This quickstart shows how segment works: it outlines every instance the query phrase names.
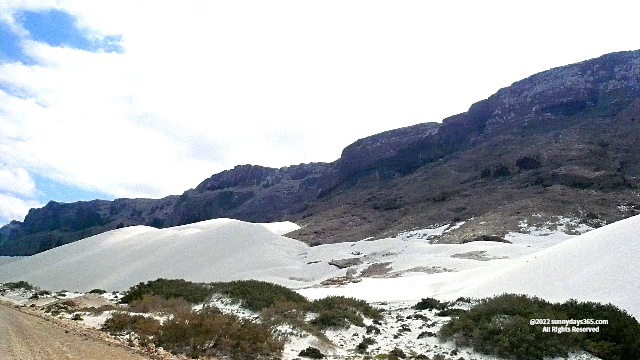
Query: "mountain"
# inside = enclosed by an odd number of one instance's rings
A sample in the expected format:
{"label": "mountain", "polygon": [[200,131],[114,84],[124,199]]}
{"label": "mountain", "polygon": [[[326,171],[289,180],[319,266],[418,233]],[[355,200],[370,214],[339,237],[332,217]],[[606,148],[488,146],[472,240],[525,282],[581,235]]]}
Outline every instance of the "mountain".
{"label": "mountain", "polygon": [[339,159],[331,163],[302,164],[277,169],[245,164],[216,174],[179,196],[170,196],[160,199],[123,199],[68,203],[51,202],[40,209],[31,209],[23,222],[14,221],[0,229],[0,255],[30,255],[113,229],[135,225],[163,228],[223,217],[253,222],[292,221],[302,227],[286,235],[312,245],[386,237],[408,230],[466,221],[437,241],[454,243],[490,238],[499,239],[525,221],[542,223],[561,222],[563,217],[581,218],[584,223],[596,227],[640,213],[638,190],[640,183],[639,119],[640,115],[640,50],[608,54],[594,59],[549,70],[519,81],[472,105],[467,112],[446,118],[440,123],[426,123],[389,131],[358,140],[344,149]]}

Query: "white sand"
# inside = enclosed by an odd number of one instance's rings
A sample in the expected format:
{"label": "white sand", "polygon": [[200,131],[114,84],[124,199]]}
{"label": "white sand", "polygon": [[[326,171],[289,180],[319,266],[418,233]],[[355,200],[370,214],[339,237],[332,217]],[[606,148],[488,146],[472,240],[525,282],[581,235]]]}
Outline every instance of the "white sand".
{"label": "white sand", "polygon": [[495,295],[507,292],[535,295],[551,301],[564,301],[570,298],[586,301],[611,302],[640,320],[640,216],[635,216],[570,239],[540,251],[511,260],[494,260],[492,265],[474,268],[464,271],[388,279],[366,279],[361,282],[337,288],[316,288],[300,290],[300,293],[310,298],[319,298],[329,295],[351,296],[371,301],[387,301],[416,300],[427,297],[454,299],[461,296],[482,297]]}
{"label": "white sand", "polygon": [[98,235],[32,256],[19,259],[0,265],[0,282],[25,280],[48,290],[86,291],[97,288],[122,291],[139,282],[160,278],[182,278],[194,281],[226,281],[240,279],[259,279],[297,288],[312,286],[327,278],[345,275],[347,271],[328,264],[331,260],[357,258],[362,262],[350,269],[357,275],[374,264],[379,267],[386,263],[389,274],[396,278],[366,278],[361,282],[339,287],[305,288],[298,291],[311,299],[331,295],[346,295],[373,301],[412,301],[427,297],[453,299],[462,296],[482,297],[507,292],[525,293],[539,296],[552,301],[563,301],[569,298],[613,303],[639,318],[640,312],[640,245],[639,241],[640,215],[575,237],[549,231],[539,235],[511,234],[508,238],[514,243],[476,242],[459,245],[429,244],[427,237],[440,235],[446,228],[420,230],[403,234],[395,238],[309,247],[301,242],[278,235],[295,229],[297,225],[290,223],[254,224],[228,219],[218,219],[166,229],[137,226],[120,229]]}
{"label": "white sand", "polygon": [[[165,229],[137,226],[120,229],[98,235],[0,266],[0,282],[26,280],[43,288],[55,290],[64,289],[83,291],[99,288],[109,291],[126,289],[139,282],[160,278],[182,278],[194,281],[221,281],[253,278],[272,281],[295,286],[298,282],[287,279],[305,273],[301,268],[309,268],[297,255],[309,248],[306,244],[274,234],[263,226],[229,219],[216,219],[193,224]],[[334,267],[327,264],[316,266],[319,273],[334,271]]]}

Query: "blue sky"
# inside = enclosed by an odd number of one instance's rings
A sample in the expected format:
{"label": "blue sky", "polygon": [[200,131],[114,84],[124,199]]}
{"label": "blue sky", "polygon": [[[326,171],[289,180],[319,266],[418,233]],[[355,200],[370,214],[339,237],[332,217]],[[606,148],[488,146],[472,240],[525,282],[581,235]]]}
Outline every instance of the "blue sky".
{"label": "blue sky", "polygon": [[0,52],[3,62],[12,62],[16,61],[34,66],[38,63],[24,52],[21,43],[22,39],[28,39],[46,44],[53,47],[69,48],[91,52],[110,52],[123,53],[124,49],[120,43],[123,35],[103,35],[98,37],[79,28],[75,17],[64,10],[54,9],[45,9],[37,11],[23,11],[15,14],[13,18],[17,25],[28,33],[22,36],[3,23],[0,29],[0,37],[2,41]]}
{"label": "blue sky", "polygon": [[50,200],[66,202],[123,197],[158,197],[182,193],[214,173],[246,163],[277,167],[307,162],[336,160],[344,147],[357,139],[383,131],[429,121],[436,121],[467,110],[472,103],[488,97],[502,87],[540,71],[614,52],[640,48],[635,27],[638,5],[631,1],[611,1],[596,7],[577,1],[541,1],[533,3],[496,1],[451,3],[447,2],[337,1],[312,2],[286,1],[191,2],[113,1],[108,2],[29,0],[0,4],[0,225],[14,219],[21,221],[29,208],[42,206]]}

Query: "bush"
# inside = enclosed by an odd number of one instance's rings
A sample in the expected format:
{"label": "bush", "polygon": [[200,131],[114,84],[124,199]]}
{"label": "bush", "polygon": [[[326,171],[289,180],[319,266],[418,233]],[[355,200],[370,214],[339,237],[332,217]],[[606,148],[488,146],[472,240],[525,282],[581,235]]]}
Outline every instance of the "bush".
{"label": "bush", "polygon": [[373,325],[369,325],[367,326],[366,327],[366,334],[372,334],[377,335],[381,334],[381,330],[377,327]]}
{"label": "bush", "polygon": [[382,320],[382,314],[379,309],[372,307],[365,301],[352,298],[348,298],[341,296],[331,296],[313,301],[309,306],[309,310],[320,314],[311,323],[323,329],[328,328],[347,328],[352,324],[358,326],[365,326],[361,315],[371,319],[378,320]]}
{"label": "bush", "polygon": [[436,313],[436,316],[443,317],[457,317],[466,312],[466,310],[455,308],[449,308],[444,310],[443,310]]}
{"label": "bush", "polygon": [[254,311],[260,311],[266,308],[274,306],[277,302],[285,302],[297,304],[307,304],[308,302],[305,297],[283,286],[262,281],[252,280],[243,280],[241,281],[223,282],[211,284],[213,291],[223,294],[234,300],[241,302],[242,306]]}
{"label": "bush", "polygon": [[396,357],[394,358],[404,359],[407,357],[405,353],[400,349],[396,347],[389,353],[390,357]]}
{"label": "bush", "polygon": [[128,304],[136,300],[142,300],[145,295],[154,295],[162,297],[166,299],[181,298],[192,304],[201,303],[206,301],[211,296],[213,292],[210,286],[200,283],[195,283],[181,279],[175,280],[169,280],[160,278],[146,283],[140,283],[130,288],[121,299],[120,302]]}
{"label": "bush", "polygon": [[325,310],[338,309],[356,311],[368,318],[374,320],[382,320],[382,312],[378,309],[375,308],[365,301],[352,298],[348,298],[343,296],[328,296],[325,298],[319,299],[312,302],[310,307],[311,311],[320,312]]}
{"label": "bush", "polygon": [[183,353],[190,357],[209,356],[229,356],[240,359],[253,359],[264,355],[281,354],[284,345],[272,337],[268,327],[245,320],[240,320],[236,317],[231,315],[223,315],[216,311],[210,311],[206,308],[199,312],[194,312],[177,315],[162,325],[156,340],[156,345],[169,350],[174,354]]}
{"label": "bush", "polygon": [[[640,358],[640,341],[636,334],[640,333],[640,324],[627,313],[610,304],[606,305],[590,302],[581,303],[573,300],[560,304],[553,304],[535,297],[505,294],[491,298],[483,299],[468,311],[449,321],[440,330],[439,336],[441,340],[454,340],[458,346],[472,346],[476,351],[501,357],[514,357],[520,359],[541,359],[545,357],[567,356],[570,351],[583,350],[603,359],[623,359]],[[559,333],[542,331],[542,325],[530,325],[530,319],[608,319],[609,325],[599,325],[600,332],[586,333],[575,333],[571,332]]]}
{"label": "bush", "polygon": [[356,352],[361,353],[359,354],[364,354],[370,345],[374,345],[376,342],[375,340],[369,337],[364,337],[362,341],[356,346]]}
{"label": "bush", "polygon": [[99,295],[106,293],[106,290],[98,289],[94,289],[90,291],[87,293],[96,294],[101,294]]}
{"label": "bush", "polygon": [[320,359],[324,358],[324,356],[319,349],[312,347],[308,347],[300,352],[299,355],[300,356],[316,359]]}
{"label": "bush", "polygon": [[35,291],[29,298],[31,300],[36,300],[40,298],[42,296],[46,296],[51,295],[51,292],[46,290],[37,290],[39,291]]}
{"label": "bush", "polygon": [[322,330],[327,329],[343,328],[344,329],[349,328],[351,324],[358,326],[364,326],[363,319],[357,313],[340,310],[326,310],[321,312],[316,318],[312,319],[310,323]]}
{"label": "bush", "polygon": [[73,313],[78,306],[74,300],[67,299],[63,301],[58,301],[48,304],[44,308],[44,312],[49,313],[54,316],[60,315],[63,312],[69,313]]}
{"label": "bush", "polygon": [[439,300],[432,298],[424,298],[413,307],[416,310],[434,310],[432,309],[440,310],[444,310],[449,306],[449,302],[440,302]]}
{"label": "bush", "polygon": [[177,314],[162,324],[158,320],[141,315],[131,315],[127,313],[117,312],[105,321],[102,329],[115,335],[131,332],[138,334],[143,343],[152,343],[176,354],[184,354],[193,358],[204,356],[216,356],[231,357],[235,359],[253,359],[265,356],[278,355],[282,352],[283,344],[273,338],[267,326],[240,319],[231,315],[224,315],[214,308],[206,307],[198,312],[185,312]]}
{"label": "bush", "polygon": [[33,290],[34,286],[25,281],[19,281],[17,282],[11,282],[5,283],[4,282],[3,287],[8,289],[11,290],[23,289],[24,290]]}
{"label": "bush", "polygon": [[107,331],[113,335],[121,334],[129,332],[134,332],[143,335],[156,335],[160,328],[160,322],[153,318],[140,315],[132,315],[122,312],[116,312],[109,318],[105,322],[102,327],[102,330]]}
{"label": "bush", "polygon": [[191,310],[191,306],[187,301],[182,298],[172,298],[168,299],[158,296],[149,294],[145,294],[142,299],[130,301],[129,307],[130,311],[141,313],[157,313],[174,314],[180,312],[187,312]]}

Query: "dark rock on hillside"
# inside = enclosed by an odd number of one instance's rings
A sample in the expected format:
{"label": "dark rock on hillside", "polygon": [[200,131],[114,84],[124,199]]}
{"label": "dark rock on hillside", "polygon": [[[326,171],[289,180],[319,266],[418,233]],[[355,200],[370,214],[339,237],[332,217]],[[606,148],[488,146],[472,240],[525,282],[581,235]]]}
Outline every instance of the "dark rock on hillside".
{"label": "dark rock on hillside", "polygon": [[374,171],[377,179],[385,179],[405,175],[415,170],[417,164],[412,164],[411,159],[406,159],[408,150],[421,142],[437,133],[441,123],[424,123],[408,127],[388,131],[358,140],[344,149],[338,162],[339,175],[341,180],[357,178]]}
{"label": "dark rock on hillside", "polygon": [[90,236],[126,226],[145,225],[160,228],[187,224],[214,218],[225,217],[257,222],[271,222],[287,218],[306,209],[306,202],[316,198],[318,191],[319,177],[327,172],[331,165],[322,163],[311,163],[277,169],[248,165],[239,166],[215,175],[179,196],[170,196],[160,199],[117,199],[113,201],[96,200],[87,202],[65,203],[50,202],[41,209],[31,209],[22,223],[15,221],[0,230],[0,255],[12,256],[33,254]]}
{"label": "dark rock on hillside", "polygon": [[595,214],[599,221],[610,222],[636,214],[639,208],[637,190],[640,178],[639,144],[640,90],[639,60],[640,50],[606,55],[599,58],[550,70],[522,80],[471,106],[468,112],[445,119],[436,133],[407,144],[394,159],[399,167],[412,170],[389,181],[381,183],[377,177],[363,175],[339,186],[327,198],[310,208],[314,215],[299,222],[303,228],[289,235],[310,242],[343,241],[392,235],[404,230],[471,219],[447,240],[458,242],[484,235],[501,237],[508,231],[518,230],[518,221],[543,213],[546,220],[559,216],[583,218],[589,213]]}
{"label": "dark rock on hillside", "polygon": [[389,131],[358,140],[344,149],[341,158],[332,163],[302,164],[279,169],[245,165],[216,174],[181,195],[157,199],[123,199],[65,204],[51,202],[41,209],[32,209],[22,222],[13,222],[0,229],[0,255],[25,255],[35,253],[92,235],[125,226],[147,225],[161,228],[221,217],[257,222],[292,220],[303,228],[287,235],[312,244],[378,238],[413,229],[465,221],[464,225],[446,234],[438,241],[455,242],[502,238],[508,231],[518,230],[521,220],[542,225],[560,216],[577,218],[592,226],[614,221],[637,214],[640,210],[637,188],[640,184],[640,79],[639,70],[640,50],[612,54],[536,74],[500,90],[490,97],[472,105],[467,112],[449,117],[441,123],[426,123]]}

